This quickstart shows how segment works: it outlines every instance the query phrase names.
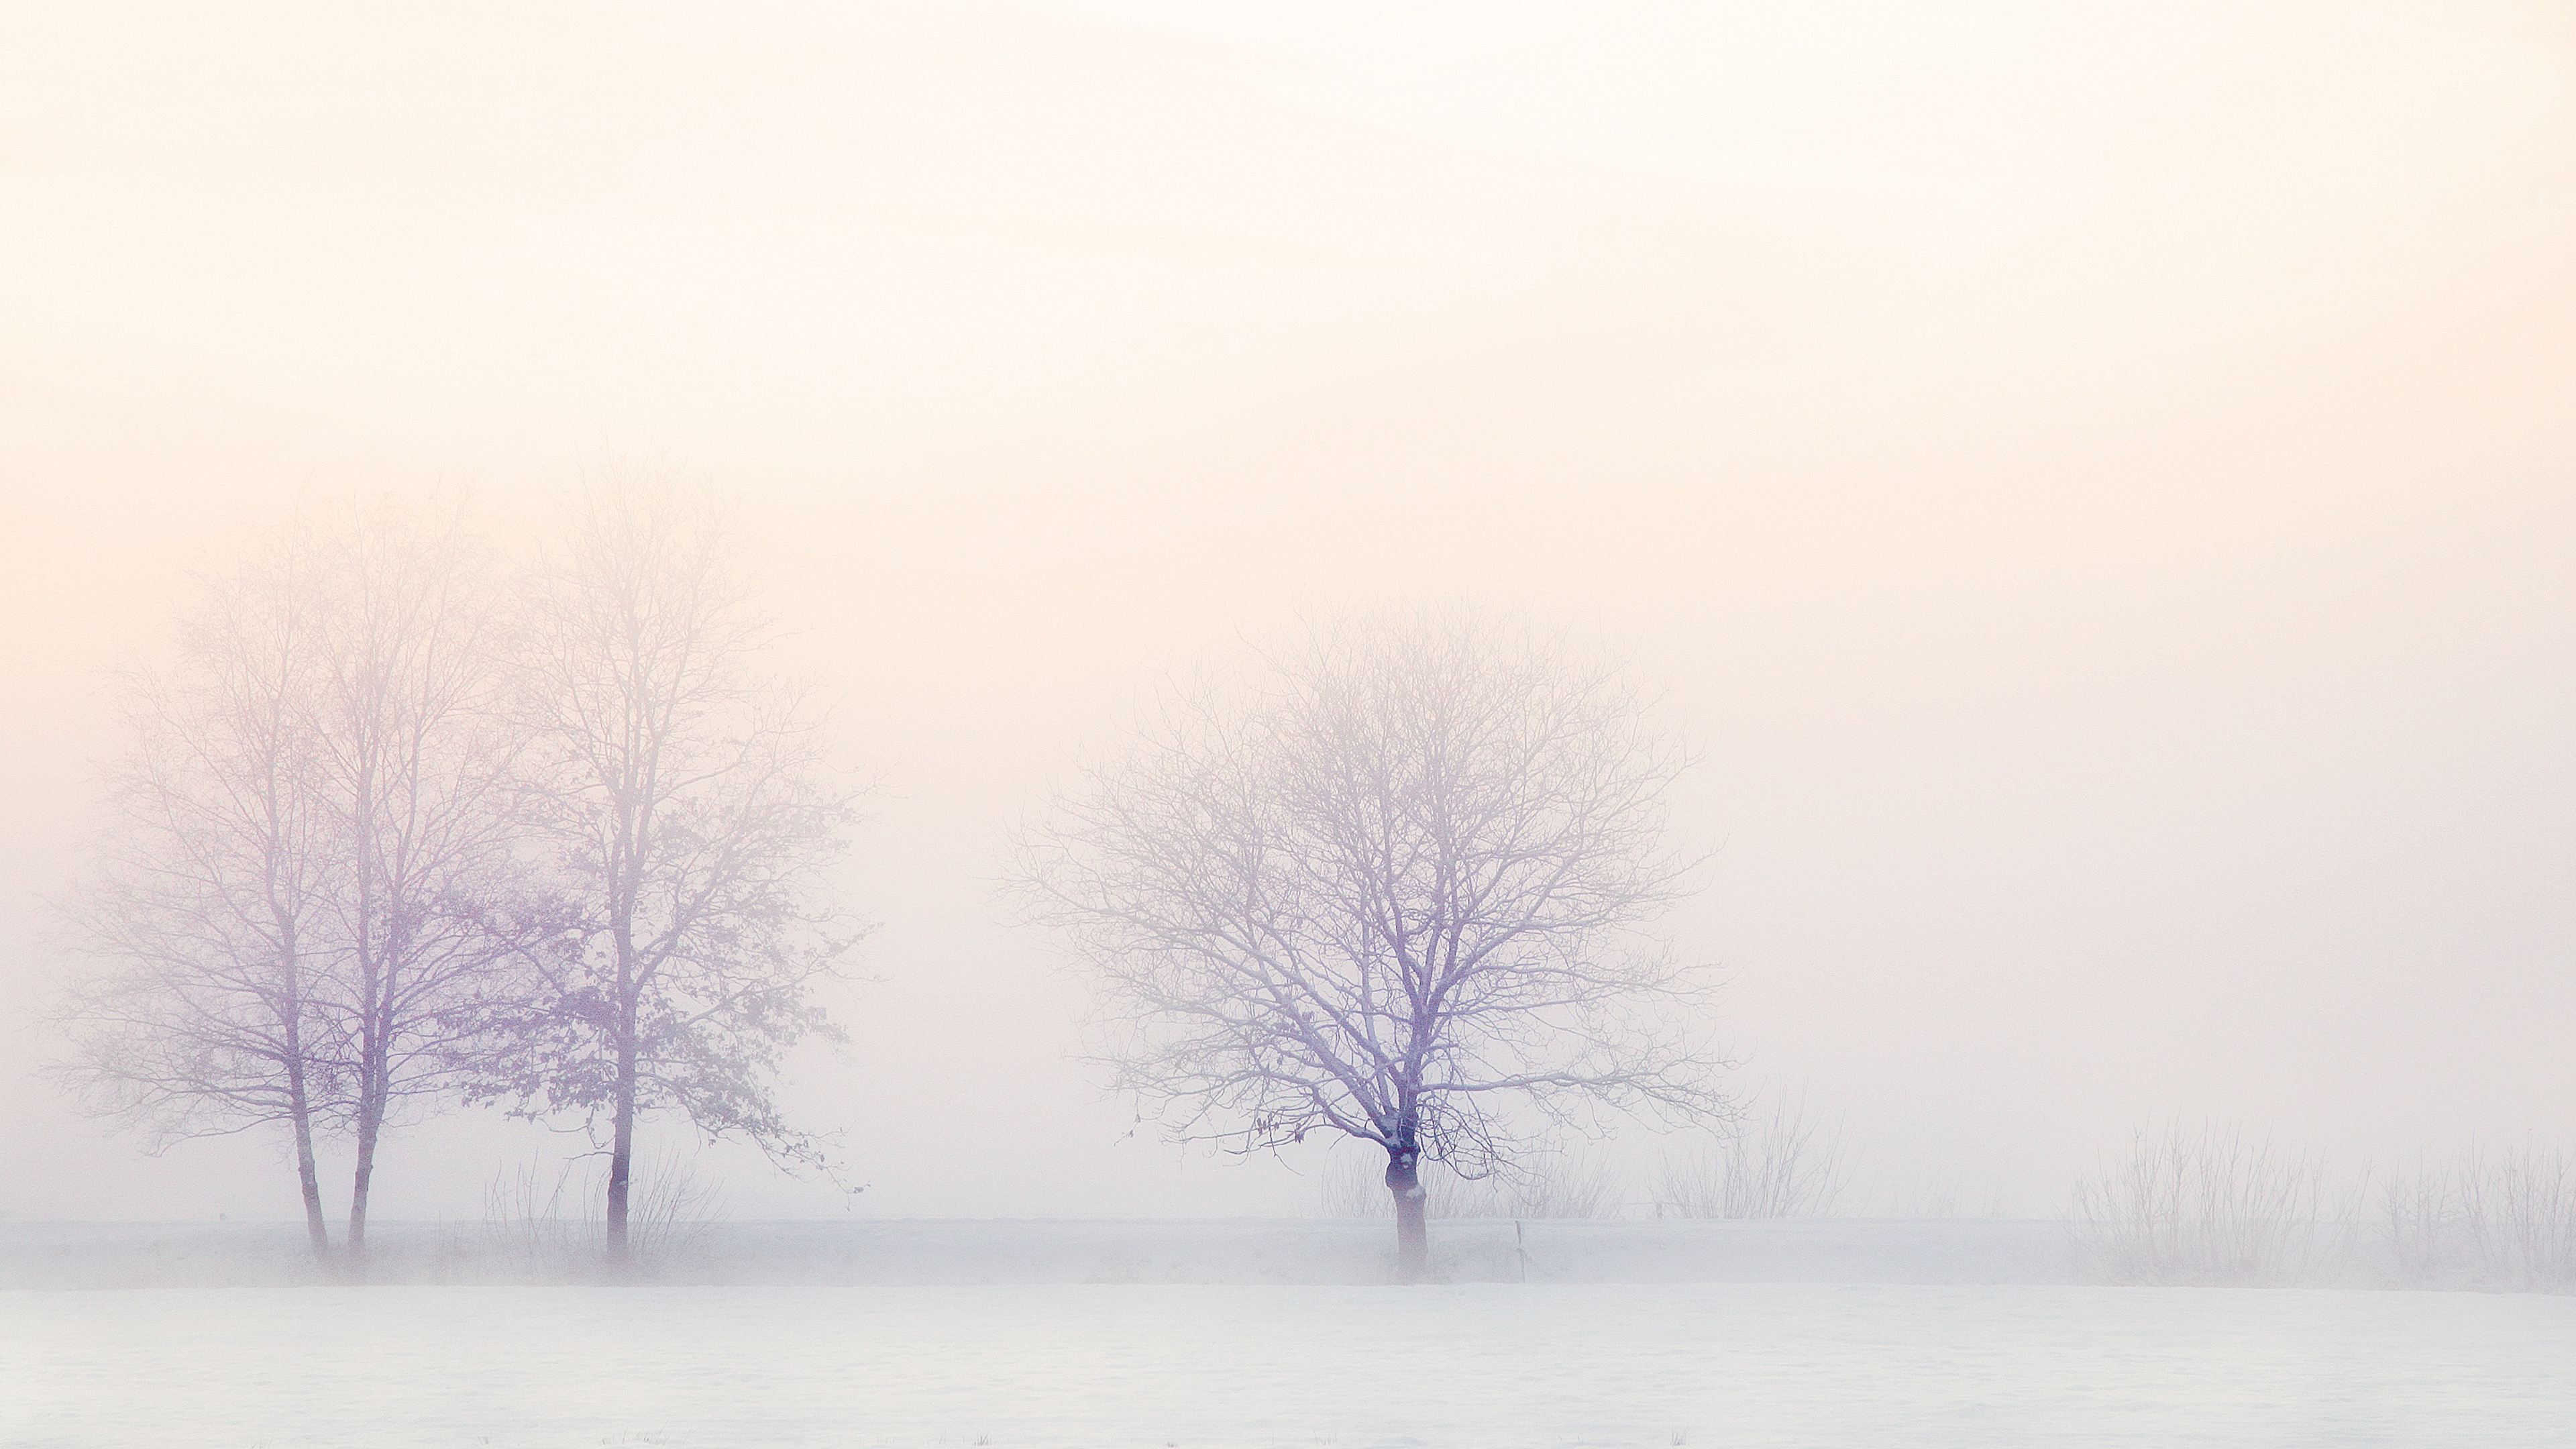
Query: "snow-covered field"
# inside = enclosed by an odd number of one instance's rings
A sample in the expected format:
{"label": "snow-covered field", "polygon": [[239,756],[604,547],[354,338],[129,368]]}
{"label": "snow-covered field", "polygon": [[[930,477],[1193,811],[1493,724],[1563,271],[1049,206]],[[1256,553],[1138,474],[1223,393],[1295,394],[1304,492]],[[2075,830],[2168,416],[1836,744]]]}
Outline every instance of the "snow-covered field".
{"label": "snow-covered field", "polygon": [[[1393,1271],[1390,1223],[1349,1219],[912,1220],[715,1221],[688,1226],[650,1266],[653,1279],[667,1286],[915,1286],[1064,1283],[1385,1284]],[[1635,1282],[2070,1283],[2076,1273],[2069,1234],[2058,1222],[1956,1219],[1916,1221],[1440,1221],[1432,1233],[1435,1276],[1445,1282]],[[0,1288],[293,1286],[317,1280],[302,1223],[0,1223]],[[394,1223],[374,1225],[371,1278],[380,1284],[457,1285],[579,1280],[599,1237],[596,1224]]]}
{"label": "snow-covered field", "polygon": [[2005,1446],[2564,1446],[2576,1442],[2576,1298],[2428,1293],[1934,1285],[1472,1283],[1424,1288],[1149,1284],[821,1287],[152,1289],[0,1292],[0,1441],[12,1446],[351,1446],[1090,1446],[1458,1446],[1707,1446],[1711,1449],[2001,1449]]}

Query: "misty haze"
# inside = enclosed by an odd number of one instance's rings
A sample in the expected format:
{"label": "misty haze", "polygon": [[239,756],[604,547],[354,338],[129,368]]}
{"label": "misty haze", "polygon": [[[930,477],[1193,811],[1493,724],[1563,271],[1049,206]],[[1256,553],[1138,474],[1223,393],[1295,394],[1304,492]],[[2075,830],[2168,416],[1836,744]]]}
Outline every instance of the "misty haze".
{"label": "misty haze", "polygon": [[1810,1449],[2576,1445],[2576,17],[2545,0],[1760,6],[1651,0],[784,0],[375,6],[0,5],[0,760],[0,1446],[351,1449],[621,1445],[1050,1449]]}

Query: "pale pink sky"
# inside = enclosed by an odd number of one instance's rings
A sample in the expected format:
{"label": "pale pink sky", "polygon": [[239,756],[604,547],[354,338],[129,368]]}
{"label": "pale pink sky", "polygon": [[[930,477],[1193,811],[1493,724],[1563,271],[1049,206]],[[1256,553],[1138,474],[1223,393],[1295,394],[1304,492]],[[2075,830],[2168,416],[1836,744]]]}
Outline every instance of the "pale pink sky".
{"label": "pale pink sky", "polygon": [[[390,10],[332,5],[20,7],[0,24],[0,434],[8,814],[0,823],[0,1159],[52,1165],[0,1185],[13,1217],[292,1213],[288,1178],[256,1143],[139,1159],[26,1078],[48,946],[33,902],[72,862],[107,721],[98,670],[161,648],[176,576],[294,501],[470,483],[506,518],[610,455],[664,462],[736,492],[858,763],[888,780],[846,884],[878,919],[850,1062],[805,1062],[790,1095],[812,1124],[845,1125],[874,1213],[1297,1211],[1311,1192],[1275,1166],[1225,1167],[1118,1138],[1127,1116],[1062,1059],[1075,989],[987,901],[1002,831],[1165,670],[1308,610],[1464,595],[1562,620],[1632,651],[1706,754],[1680,825],[1721,852],[1674,934],[1733,975],[1724,1018],[1756,1087],[1795,1082],[1840,1113],[1885,1195],[1996,1194],[2035,1212],[2134,1124],[2214,1113],[2358,1158],[2490,1136],[2576,1137],[2576,263],[2576,21],[2563,6],[2483,3],[1583,5],[1522,3],[536,4]],[[492,1155],[534,1141],[460,1121],[388,1161],[389,1213],[478,1213]],[[742,1214],[838,1210],[836,1199],[743,1167],[728,1192]]]}

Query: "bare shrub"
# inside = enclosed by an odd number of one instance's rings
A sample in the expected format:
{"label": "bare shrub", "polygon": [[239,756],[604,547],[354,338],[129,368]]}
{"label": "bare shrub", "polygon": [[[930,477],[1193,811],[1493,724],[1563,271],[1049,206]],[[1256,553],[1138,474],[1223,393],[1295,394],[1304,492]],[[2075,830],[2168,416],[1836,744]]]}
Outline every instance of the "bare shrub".
{"label": "bare shrub", "polygon": [[2247,1139],[2231,1129],[2206,1127],[2137,1133],[2129,1162],[2076,1186],[2071,1224],[2082,1269],[2097,1280],[2123,1284],[2241,1286],[2317,1282],[2335,1275],[2350,1249],[2350,1203],[2318,1158]]}
{"label": "bare shrub", "polygon": [[2474,1146],[2444,1169],[2423,1165],[2390,1179],[2383,1192],[2381,1228],[2393,1280],[2404,1286],[2493,1288],[2545,1292],[2576,1292],[2576,1159],[2564,1150],[2529,1147],[2494,1155]]}
{"label": "bare shrub", "polygon": [[1656,1213],[1689,1218],[1760,1219],[1810,1218],[1828,1215],[1849,1181],[1838,1130],[1825,1130],[1808,1118],[1802,1098],[1781,1098],[1767,1115],[1734,1124],[1731,1130],[1697,1139],[1690,1148],[1665,1157],[1656,1178]]}
{"label": "bare shrub", "polygon": [[650,1159],[631,1196],[629,1229],[630,1243],[640,1266],[649,1275],[669,1274],[697,1254],[722,1209],[717,1183],[702,1177],[691,1164],[676,1159]]}
{"label": "bare shrub", "polygon": [[2464,1219],[2473,1226],[2475,1249],[2482,1276],[2496,1285],[2538,1291],[2576,1290],[2576,1174],[2565,1151],[2528,1148],[2500,1156],[2492,1165],[2463,1176]]}
{"label": "bare shrub", "polygon": [[535,1160],[499,1170],[485,1192],[484,1259],[510,1281],[536,1283],[562,1281],[582,1258],[578,1220],[565,1217],[565,1199],[572,1174],[569,1166],[550,1173]]}
{"label": "bare shrub", "polygon": [[1435,1204],[1437,1215],[1451,1218],[1596,1219],[1616,1216],[1621,1206],[1618,1176],[1608,1163],[1596,1155],[1580,1151],[1558,1150],[1534,1154],[1505,1170],[1474,1181],[1445,1173]]}
{"label": "bare shrub", "polygon": [[2420,1162],[2415,1168],[2391,1173],[2381,1185],[2380,1231],[2390,1273],[2397,1283],[2408,1286],[2436,1286],[2449,1284],[2463,1277],[2466,1268],[2459,1196],[2452,1170],[2427,1167]]}
{"label": "bare shrub", "polygon": [[[602,1201],[597,1179],[604,1167],[595,1157],[549,1169],[535,1160],[499,1171],[486,1191],[486,1217],[481,1236],[484,1261],[509,1281],[531,1283],[583,1282],[621,1274],[608,1255],[608,1222],[603,1212],[575,1210],[575,1205]],[[719,1211],[715,1188],[683,1160],[641,1156],[634,1167],[628,1217],[628,1244],[641,1277],[672,1271],[700,1247]]]}

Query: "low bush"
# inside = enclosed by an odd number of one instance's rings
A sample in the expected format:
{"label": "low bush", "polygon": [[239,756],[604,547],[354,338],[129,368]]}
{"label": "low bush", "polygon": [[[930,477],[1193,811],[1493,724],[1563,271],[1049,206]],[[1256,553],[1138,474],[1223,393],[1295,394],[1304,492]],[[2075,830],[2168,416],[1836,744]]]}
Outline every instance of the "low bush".
{"label": "low bush", "polygon": [[2380,1221],[2388,1279],[2394,1286],[2475,1288],[2576,1293],[2576,1159],[2562,1149],[2527,1146],[2496,1154],[2474,1146],[2444,1167],[2423,1164],[2392,1174],[2382,1187]]}
{"label": "low bush", "polygon": [[2325,1283],[2350,1273],[2356,1204],[2318,1158],[2246,1138],[2233,1130],[2206,1126],[2138,1133],[2127,1161],[2077,1184],[2070,1220],[2081,1273],[2097,1282],[2150,1285],[2258,1286]]}
{"label": "low bush", "polygon": [[1847,1185],[1848,1172],[1838,1132],[1822,1129],[1808,1118],[1802,1098],[1781,1098],[1760,1118],[1734,1123],[1730,1129],[1666,1157],[1657,1175],[1656,1215],[1698,1218],[1759,1219],[1811,1218],[1829,1215]]}

